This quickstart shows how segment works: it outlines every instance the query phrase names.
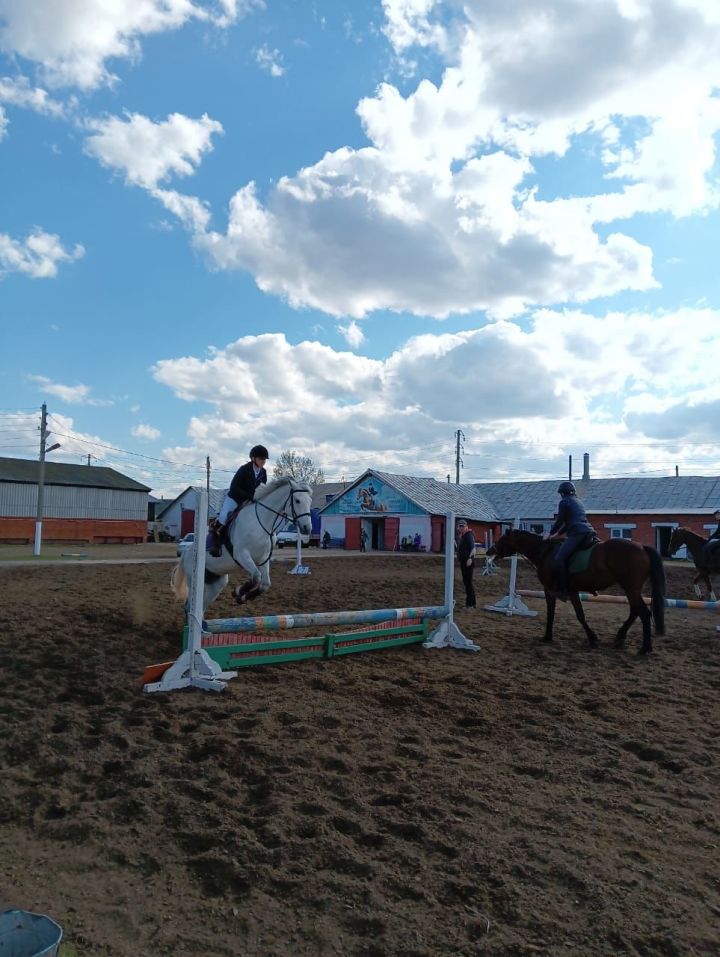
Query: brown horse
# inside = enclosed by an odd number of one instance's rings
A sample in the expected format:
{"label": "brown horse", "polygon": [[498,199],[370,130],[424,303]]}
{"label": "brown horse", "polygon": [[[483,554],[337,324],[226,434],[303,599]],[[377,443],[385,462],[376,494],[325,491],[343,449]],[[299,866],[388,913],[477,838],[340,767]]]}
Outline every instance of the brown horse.
{"label": "brown horse", "polygon": [[[655,549],[624,539],[612,539],[594,546],[587,570],[569,575],[569,599],[592,647],[597,645],[598,639],[586,621],[578,591],[596,592],[617,584],[624,590],[631,612],[617,633],[614,644],[616,648],[623,647],[628,630],[638,616],[641,620],[644,632],[640,654],[652,652],[651,620],[654,619],[656,635],[664,635],[664,617],[665,575],[661,557]],[[557,540],[544,540],[541,536],[522,530],[510,530],[501,536],[487,554],[503,558],[518,554],[523,556],[534,566],[545,593],[547,613],[544,641],[551,641],[557,594],[553,574],[553,557],[558,545]],[[642,597],[642,587],[649,577],[651,584],[651,614]]]}
{"label": "brown horse", "polygon": [[673,529],[669,544],[669,552],[672,556],[679,548],[685,545],[697,571],[693,583],[696,595],[702,598],[702,593],[698,583],[702,581],[705,585],[709,599],[715,602],[716,598],[710,575],[720,571],[716,564],[708,564],[705,549],[707,541],[704,537],[686,528],[679,527]]}

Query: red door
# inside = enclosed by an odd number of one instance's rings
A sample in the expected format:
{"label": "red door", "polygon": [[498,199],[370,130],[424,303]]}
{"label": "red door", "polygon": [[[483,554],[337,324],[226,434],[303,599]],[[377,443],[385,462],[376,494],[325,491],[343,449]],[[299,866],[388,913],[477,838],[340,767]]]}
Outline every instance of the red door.
{"label": "red door", "polygon": [[345,549],[352,550],[359,550],[360,546],[360,539],[361,519],[357,518],[345,517]]}
{"label": "red door", "polygon": [[400,519],[397,517],[386,517],[384,521],[384,546],[385,550],[390,550],[394,551],[399,549],[399,529]]}
{"label": "red door", "polygon": [[188,533],[194,531],[195,517],[195,511],[193,510],[183,509],[181,513],[181,521],[180,538],[184,537]]}
{"label": "red door", "polygon": [[442,516],[431,516],[431,552],[440,552],[444,551],[445,541],[445,518]]}

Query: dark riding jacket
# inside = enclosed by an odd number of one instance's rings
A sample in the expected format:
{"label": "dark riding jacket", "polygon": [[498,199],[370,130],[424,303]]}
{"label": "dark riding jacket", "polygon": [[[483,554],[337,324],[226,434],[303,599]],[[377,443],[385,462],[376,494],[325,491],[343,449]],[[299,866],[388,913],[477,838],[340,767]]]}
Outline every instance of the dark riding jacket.
{"label": "dark riding jacket", "polygon": [[556,520],[549,533],[554,535],[562,531],[567,535],[573,537],[594,534],[595,530],[588,521],[583,503],[572,495],[565,495],[560,501]]}
{"label": "dark riding jacket", "polygon": [[457,556],[459,561],[464,564],[469,558],[474,558],[475,540],[472,530],[468,529],[459,537],[457,544]]}
{"label": "dark riding jacket", "polygon": [[253,501],[256,489],[259,485],[267,483],[267,474],[265,468],[261,468],[256,478],[253,462],[249,461],[239,468],[234,476],[230,485],[229,492],[229,496],[240,506],[246,501]]}
{"label": "dark riding jacket", "polygon": [[720,521],[715,531],[710,535],[708,541],[720,540]]}

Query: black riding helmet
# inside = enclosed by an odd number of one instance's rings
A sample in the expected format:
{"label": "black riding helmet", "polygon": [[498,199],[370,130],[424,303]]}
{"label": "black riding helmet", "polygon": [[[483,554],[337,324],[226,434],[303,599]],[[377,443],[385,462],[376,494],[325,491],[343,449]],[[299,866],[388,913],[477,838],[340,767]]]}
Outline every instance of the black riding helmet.
{"label": "black riding helmet", "polygon": [[250,451],[249,456],[251,459],[260,458],[269,459],[269,454],[267,448],[263,445],[255,445]]}
{"label": "black riding helmet", "polygon": [[557,490],[559,494],[564,495],[576,495],[576,489],[574,485],[571,481],[563,481],[559,486]]}

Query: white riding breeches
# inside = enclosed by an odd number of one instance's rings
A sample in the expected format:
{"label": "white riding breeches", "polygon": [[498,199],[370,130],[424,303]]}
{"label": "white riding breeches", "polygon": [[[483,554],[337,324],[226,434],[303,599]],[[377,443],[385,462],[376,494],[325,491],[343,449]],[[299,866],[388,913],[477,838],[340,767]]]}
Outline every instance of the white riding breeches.
{"label": "white riding breeches", "polygon": [[225,524],[231,512],[238,507],[234,499],[230,497],[226,492],[222,507],[218,516],[218,520],[221,524]]}

